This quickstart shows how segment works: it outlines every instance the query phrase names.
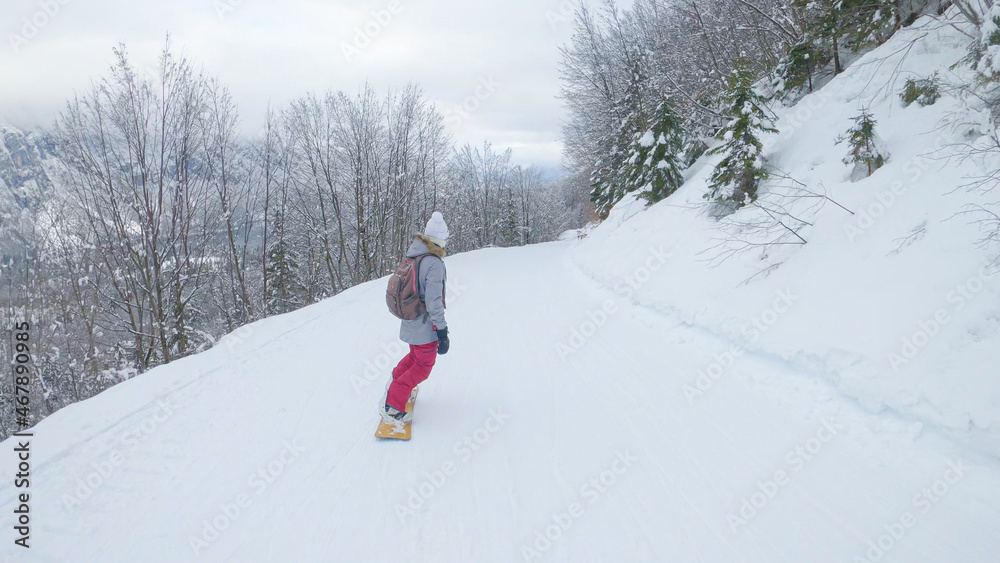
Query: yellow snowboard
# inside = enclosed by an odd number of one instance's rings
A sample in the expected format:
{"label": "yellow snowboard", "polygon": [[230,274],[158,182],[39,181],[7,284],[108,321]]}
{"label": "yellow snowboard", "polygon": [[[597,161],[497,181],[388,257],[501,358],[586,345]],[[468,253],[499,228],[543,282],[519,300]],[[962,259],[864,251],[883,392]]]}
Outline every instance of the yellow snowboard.
{"label": "yellow snowboard", "polygon": [[[387,423],[381,419],[375,435],[379,438],[387,439],[410,440],[411,436],[411,422],[391,424]],[[414,388],[414,391],[405,407],[405,411],[409,413],[413,412],[418,388]]]}

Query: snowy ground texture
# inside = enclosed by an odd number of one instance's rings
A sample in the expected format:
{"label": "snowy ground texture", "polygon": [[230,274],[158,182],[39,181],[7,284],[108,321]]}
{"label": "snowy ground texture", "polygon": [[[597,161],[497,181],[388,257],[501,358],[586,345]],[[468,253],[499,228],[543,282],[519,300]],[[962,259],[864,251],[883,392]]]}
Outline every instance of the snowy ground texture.
{"label": "snowy ground texture", "polygon": [[[776,225],[763,235],[752,232],[767,216],[749,209],[725,220],[726,235],[718,222],[697,211],[715,160],[705,159],[692,168],[690,180],[671,199],[644,212],[642,202],[624,202],[573,254],[575,262],[599,282],[616,285],[635,302],[784,362],[801,372],[822,376],[873,413],[888,409],[901,418],[956,431],[993,455],[1000,456],[1000,378],[996,367],[1000,345],[1000,249],[976,247],[985,234],[967,206],[997,201],[996,193],[984,195],[964,189],[987,169],[996,170],[1000,162],[961,162],[964,146],[986,131],[988,113],[952,91],[931,107],[903,106],[898,97],[906,78],[928,77],[936,71],[945,85],[970,83],[971,73],[948,70],[967,53],[968,38],[945,24],[924,19],[850,66],[847,71],[794,107],[778,109],[780,134],[768,139],[770,163],[778,170],[760,201],[772,209],[782,206],[813,225],[799,230],[806,243],[775,246],[733,254],[746,241],[802,242]],[[862,107],[868,107],[878,121],[876,129],[890,153],[889,163],[870,177],[851,183],[851,168],[842,163],[848,146],[834,143]],[[652,249],[670,254],[666,273],[645,284],[621,283],[622,277]],[[787,292],[794,304],[774,315],[769,310],[777,298]],[[802,186],[832,199],[826,203],[798,189]],[[784,223],[797,228],[802,225],[783,216]]]}
{"label": "snowy ground texture", "polygon": [[[963,138],[963,128],[942,125],[974,111],[949,95],[933,106],[901,108],[893,92],[878,94],[900,60],[875,61],[898,50],[912,34],[926,34],[902,64],[903,73],[943,72],[964,53],[964,39],[954,28],[925,29],[900,34],[795,108],[784,110],[768,156],[793,179],[826,193],[857,216],[829,203],[810,214],[805,244],[745,253],[711,267],[714,221],[696,208],[713,161],[702,161],[680,193],[649,209],[626,201],[587,238],[516,249],[491,249],[447,258],[453,347],[420,391],[412,442],[377,442],[375,407],[392,366],[402,354],[395,321],[384,311],[384,280],[359,286],[321,304],[245,327],[206,353],[175,362],[59,412],[34,428],[31,551],[15,548],[9,526],[0,554],[14,561],[408,561],[935,562],[996,562],[1000,543],[998,280],[982,267],[992,255],[974,245],[981,233],[955,213],[977,196],[955,188],[971,170],[923,157],[941,134],[947,144]],[[870,105],[892,158],[871,178],[852,184],[835,139],[861,104]],[[902,348],[942,310],[947,316],[911,352]],[[0,512],[11,515],[16,491],[7,480],[0,487]],[[0,449],[1,467],[14,467],[13,440]]]}

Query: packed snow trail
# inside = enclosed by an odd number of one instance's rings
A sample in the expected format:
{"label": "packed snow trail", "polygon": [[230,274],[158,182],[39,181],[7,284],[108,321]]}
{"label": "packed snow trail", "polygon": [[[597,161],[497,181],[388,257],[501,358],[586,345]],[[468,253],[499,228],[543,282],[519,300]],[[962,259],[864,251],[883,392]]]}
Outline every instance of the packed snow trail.
{"label": "packed snow trail", "polygon": [[[384,280],[362,285],[316,305],[246,327],[207,352],[160,368],[56,414],[36,426],[33,444],[31,550],[14,547],[11,527],[2,551],[15,561],[519,561],[823,562],[869,560],[920,562],[992,562],[1000,545],[1000,468],[997,463],[892,415],[869,415],[820,379],[748,353],[727,362],[730,343],[632,303],[582,274],[569,259],[570,242],[513,249],[489,249],[447,258],[452,348],[422,387],[411,442],[377,442],[375,405],[398,356],[397,324],[384,309]],[[690,401],[684,390],[718,358],[712,386]],[[0,492],[3,514],[12,515],[15,491],[6,479]],[[14,467],[12,440],[3,443],[3,468]]]}

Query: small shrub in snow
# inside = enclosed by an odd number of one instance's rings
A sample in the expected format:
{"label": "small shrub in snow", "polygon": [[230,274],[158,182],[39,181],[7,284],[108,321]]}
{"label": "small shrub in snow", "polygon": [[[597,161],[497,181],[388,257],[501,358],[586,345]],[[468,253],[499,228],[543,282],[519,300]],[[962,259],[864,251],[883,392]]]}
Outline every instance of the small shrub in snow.
{"label": "small shrub in snow", "polygon": [[940,98],[939,87],[939,80],[936,71],[931,77],[916,79],[907,79],[903,91],[900,96],[905,108],[915,102],[921,106],[927,106],[932,105]]}
{"label": "small shrub in snow", "polygon": [[717,137],[723,144],[710,150],[709,154],[721,154],[725,157],[715,166],[710,182],[710,191],[705,197],[720,203],[734,203],[737,208],[756,200],[759,183],[768,177],[762,152],[763,147],[760,138],[763,133],[776,133],[773,116],[766,105],[766,101],[753,88],[754,79],[747,62],[739,61],[730,80],[730,90],[724,98],[734,119],[718,132]]}
{"label": "small shrub in snow", "polygon": [[855,124],[841,137],[837,138],[837,144],[847,141],[849,148],[849,153],[842,161],[848,165],[854,164],[854,168],[851,177],[854,181],[871,175],[874,171],[883,166],[888,158],[888,154],[884,149],[875,131],[876,121],[866,109],[862,109],[860,114],[853,118]]}

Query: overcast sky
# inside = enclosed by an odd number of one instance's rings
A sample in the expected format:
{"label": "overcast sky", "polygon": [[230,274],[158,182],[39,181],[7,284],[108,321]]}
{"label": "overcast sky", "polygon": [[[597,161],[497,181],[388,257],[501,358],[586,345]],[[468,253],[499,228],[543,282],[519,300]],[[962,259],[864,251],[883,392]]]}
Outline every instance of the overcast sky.
{"label": "overcast sky", "polygon": [[[496,145],[513,148],[516,162],[554,168],[560,163],[563,107],[558,98],[558,47],[567,41],[572,28],[567,16],[576,0],[164,0],[143,3],[135,0],[4,0],[0,8],[0,28],[6,40],[0,47],[0,119],[22,128],[48,126],[75,90],[85,90],[93,79],[105,73],[112,60],[112,48],[120,41],[126,42],[135,64],[152,66],[168,32],[174,46],[229,85],[240,108],[244,131],[257,132],[269,102],[277,109],[304,93],[341,89],[354,94],[367,80],[381,90],[416,82],[448,117],[456,141],[477,143],[490,138]],[[464,116],[454,110],[465,102],[479,109]]]}

